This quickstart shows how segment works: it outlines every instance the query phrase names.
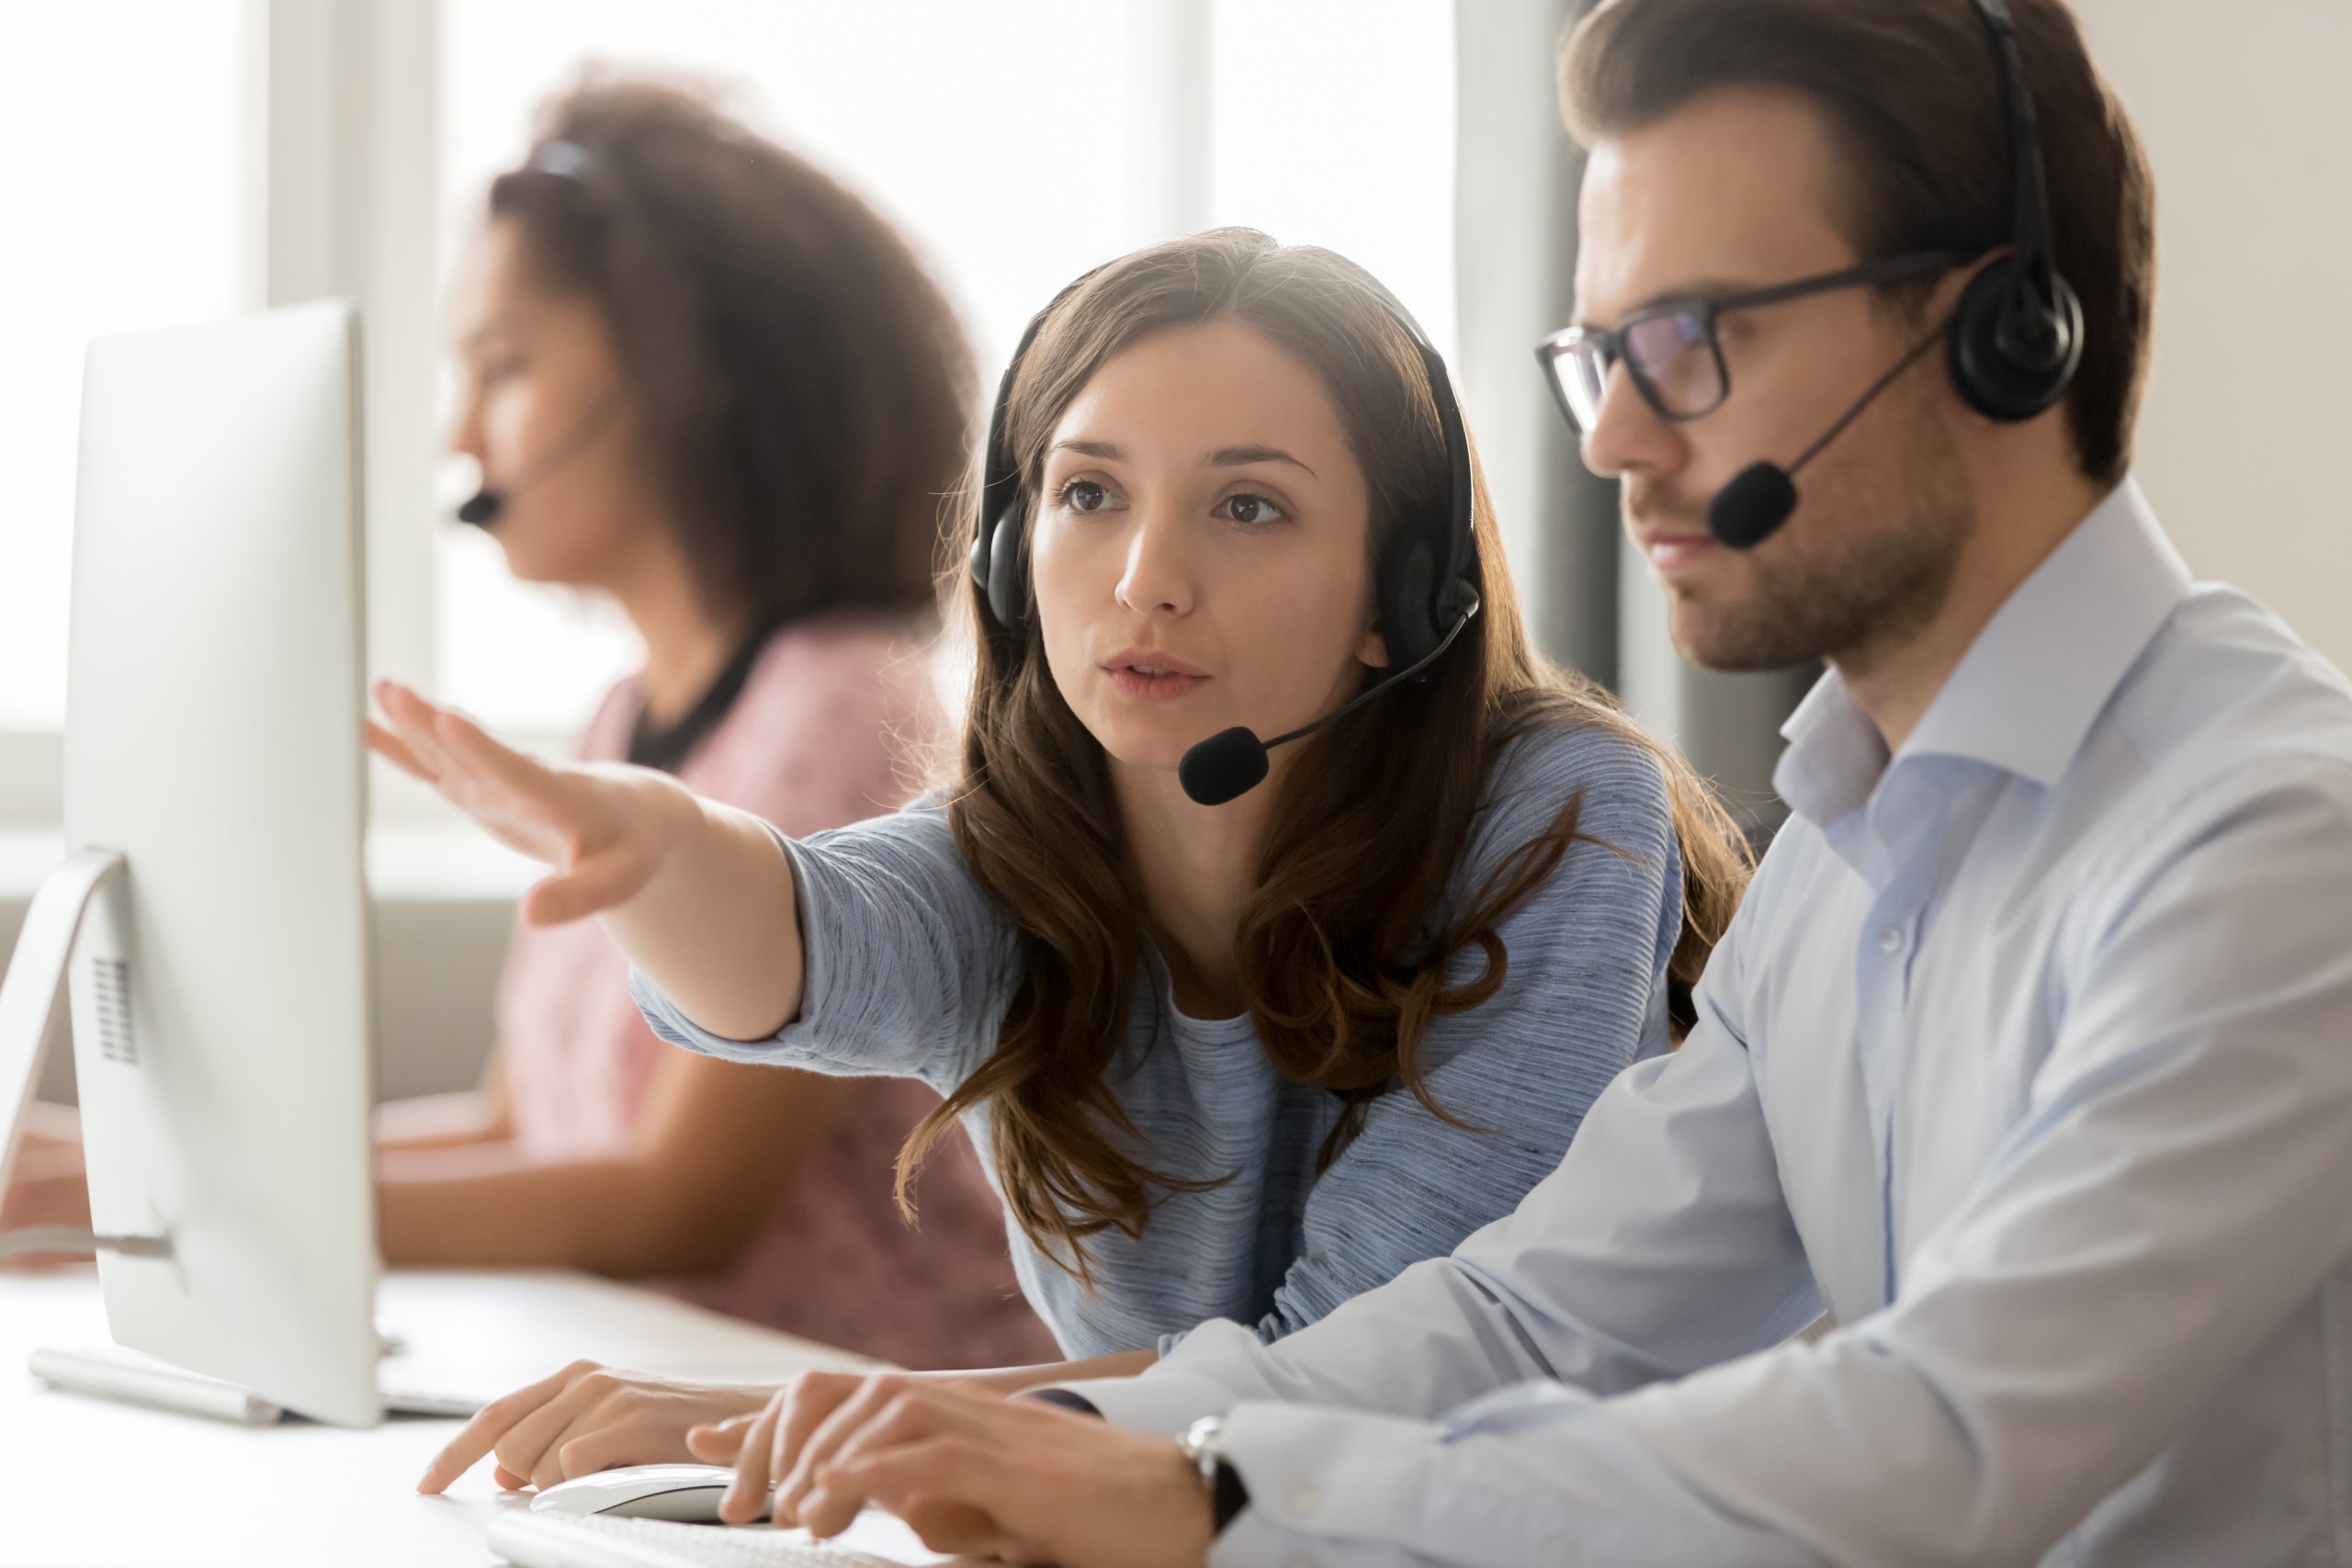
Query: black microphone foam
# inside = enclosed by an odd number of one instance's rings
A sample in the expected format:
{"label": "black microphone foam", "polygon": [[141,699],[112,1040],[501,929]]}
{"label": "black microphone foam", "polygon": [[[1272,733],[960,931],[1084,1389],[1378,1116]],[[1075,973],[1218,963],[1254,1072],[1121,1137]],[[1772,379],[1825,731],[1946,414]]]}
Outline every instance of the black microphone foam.
{"label": "black microphone foam", "polygon": [[1794,481],[1787,469],[1769,461],[1757,461],[1742,470],[1714,496],[1707,511],[1710,532],[1720,544],[1740,550],[1751,549],[1770,536],[1792,514],[1798,501]]}
{"label": "black microphone foam", "polygon": [[1253,789],[1268,776],[1270,750],[1321,732],[1395,687],[1419,677],[1447,651],[1482,608],[1478,593],[1466,580],[1455,584],[1453,624],[1436,646],[1408,668],[1370,686],[1339,708],[1322,717],[1264,742],[1248,727],[1233,727],[1191,747],[1180,761],[1178,778],[1188,797],[1197,804],[1213,807],[1227,804]]}
{"label": "black microphone foam", "polygon": [[620,384],[616,383],[514,481],[503,489],[483,483],[475,495],[459,504],[454,513],[458,521],[488,529],[498,522],[511,495],[538,483],[574,462],[625,405]]}
{"label": "black microphone foam", "polygon": [[1268,750],[1254,732],[1246,727],[1234,727],[1188,748],[1179,763],[1179,780],[1187,796],[1197,804],[1212,807],[1225,805],[1249,792],[1266,778],[1270,767]]}

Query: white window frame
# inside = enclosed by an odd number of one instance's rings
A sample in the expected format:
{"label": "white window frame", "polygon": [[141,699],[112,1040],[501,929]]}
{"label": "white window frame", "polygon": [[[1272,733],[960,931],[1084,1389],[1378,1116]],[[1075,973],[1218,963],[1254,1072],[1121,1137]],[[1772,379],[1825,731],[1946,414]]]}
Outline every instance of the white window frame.
{"label": "white window frame", "polygon": [[20,829],[52,830],[62,820],[62,735],[52,731],[0,731],[0,833]]}
{"label": "white window frame", "polygon": [[[247,0],[243,130],[247,200],[241,305],[250,310],[337,295],[356,301],[362,311],[364,392],[368,670],[421,683],[431,674],[433,612],[432,543],[435,238],[437,214],[437,5],[409,0]],[[62,820],[62,733],[48,730],[0,732],[0,828],[53,831]],[[379,818],[424,810],[423,792],[379,791]]]}
{"label": "white window frame", "polygon": [[[437,354],[435,304],[438,189],[438,5],[408,0],[249,0],[254,53],[249,145],[259,198],[251,216],[254,302],[270,307],[335,295],[357,303],[362,323],[368,671],[424,686],[433,674],[434,376]],[[431,810],[424,792],[378,789],[373,804],[378,820]]]}

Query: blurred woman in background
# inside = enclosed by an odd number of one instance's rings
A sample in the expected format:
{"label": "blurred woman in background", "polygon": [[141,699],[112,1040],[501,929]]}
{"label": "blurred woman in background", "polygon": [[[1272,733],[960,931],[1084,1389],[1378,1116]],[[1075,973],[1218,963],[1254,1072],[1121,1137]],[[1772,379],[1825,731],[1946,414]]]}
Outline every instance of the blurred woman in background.
{"label": "blurred woman in background", "polygon": [[[893,810],[920,788],[923,746],[944,733],[922,647],[932,629],[940,505],[966,470],[974,371],[952,310],[900,238],[862,201],[689,91],[644,80],[592,81],[551,104],[529,158],[495,180],[449,302],[463,393],[452,446],[480,465],[484,490],[460,513],[489,527],[515,576],[610,597],[642,637],[644,667],[608,694],[578,746],[582,761],[647,764],[799,837]],[[913,1368],[1035,1362],[1055,1351],[1011,1272],[1002,1212],[967,1145],[930,1165],[910,1227],[894,1202],[894,1156],[939,1097],[903,1078],[839,1079],[718,1060],[664,1046],[629,1000],[628,963],[593,923],[515,931],[496,1000],[496,1045],[480,1093],[386,1108],[379,1169],[381,1245],[393,1264],[571,1266],[650,1280],[701,1303]],[[53,1218],[83,1200],[70,1143],[49,1142],[11,1209]]]}

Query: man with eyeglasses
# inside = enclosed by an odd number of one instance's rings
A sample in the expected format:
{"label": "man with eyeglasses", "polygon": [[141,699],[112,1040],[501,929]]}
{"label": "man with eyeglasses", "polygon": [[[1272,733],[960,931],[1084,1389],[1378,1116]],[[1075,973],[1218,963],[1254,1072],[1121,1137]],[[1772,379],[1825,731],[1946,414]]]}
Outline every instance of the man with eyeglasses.
{"label": "man with eyeglasses", "polygon": [[866,1498],[909,1513],[934,1538],[1065,1564],[1426,1563],[2253,1565],[2352,1563],[2352,701],[2344,679],[2245,595],[2192,582],[2127,470],[2150,327],[2153,189],[2136,139],[2056,0],[1609,0],[1564,53],[1564,96],[1590,158],[1582,192],[1577,323],[1539,352],[1593,468],[1621,479],[1626,526],[1668,594],[1678,646],[1710,667],[1760,670],[1821,658],[1831,669],[1792,721],[1777,784],[1794,810],[1698,990],[1699,1022],[1677,1055],[1634,1067],[1595,1103],[1561,1168],[1510,1217],[1271,1348],[1231,1323],[1199,1327],[1146,1376],[1055,1390],[1065,1410],[892,1381],[811,1393],[781,1438],[790,1508],[822,1530]]}

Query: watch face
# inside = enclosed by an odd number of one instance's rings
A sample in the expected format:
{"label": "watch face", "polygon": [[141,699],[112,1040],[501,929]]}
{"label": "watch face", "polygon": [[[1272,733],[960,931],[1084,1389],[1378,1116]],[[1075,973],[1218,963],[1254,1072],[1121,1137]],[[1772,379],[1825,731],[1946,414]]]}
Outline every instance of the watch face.
{"label": "watch face", "polygon": [[1202,1484],[1211,1498],[1214,1511],[1213,1530],[1219,1535],[1250,1503],[1249,1493],[1236,1468],[1221,1454],[1222,1416],[1213,1416],[1198,1418],[1179,1440],[1180,1450],[1198,1467]]}
{"label": "watch face", "polygon": [[1184,1456],[1200,1467],[1204,1483],[1212,1482],[1216,1455],[1216,1445],[1222,1424],[1219,1417],[1213,1416],[1196,1419],[1177,1442]]}

